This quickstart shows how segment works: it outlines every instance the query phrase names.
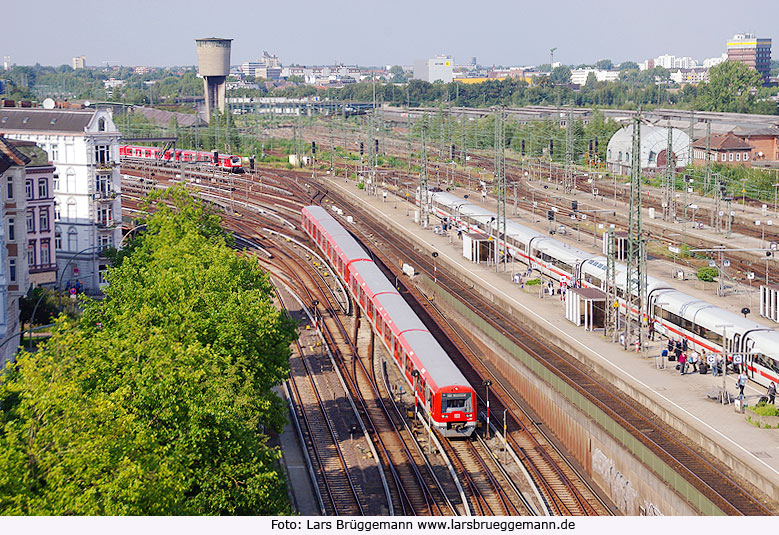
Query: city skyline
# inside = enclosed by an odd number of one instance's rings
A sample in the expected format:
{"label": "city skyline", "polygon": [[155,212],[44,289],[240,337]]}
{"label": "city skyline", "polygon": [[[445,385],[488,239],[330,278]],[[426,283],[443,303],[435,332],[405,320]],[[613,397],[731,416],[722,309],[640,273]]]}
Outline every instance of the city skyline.
{"label": "city skyline", "polygon": [[[42,17],[35,21],[33,33],[27,24],[11,24],[0,38],[0,56],[10,56],[13,64],[69,65],[73,56],[86,55],[88,65],[144,65],[159,66],[196,65],[194,39],[213,36],[233,39],[232,65],[258,58],[263,49],[278,54],[283,63],[308,65],[340,63],[379,66],[389,64],[411,65],[414,60],[442,53],[452,55],[458,63],[467,63],[474,55],[480,63],[509,65],[549,63],[549,48],[556,48],[555,61],[574,65],[609,58],[616,63],[627,60],[639,61],[665,54],[688,56],[701,60],[725,52],[725,43],[734,33],[749,32],[772,39],[774,17],[757,15],[779,14],[779,8],[771,0],[753,0],[747,10],[730,10],[726,1],[654,2],[650,9],[615,0],[586,3],[561,0],[557,18],[550,18],[545,5],[527,2],[488,2],[480,6],[481,18],[470,3],[460,0],[420,4],[401,0],[377,15],[363,4],[342,0],[333,0],[324,11],[319,3],[303,0],[292,13],[286,5],[266,5],[260,10],[246,0],[231,1],[221,17],[204,16],[208,2],[173,0],[162,5],[148,0],[138,0],[132,10],[115,10],[111,5],[87,0],[74,0],[72,9],[62,11],[53,0],[42,0],[36,4],[36,13],[57,13],[57,17]],[[30,17],[29,9],[17,3],[3,8],[9,20],[23,20]],[[63,28],[76,29],[63,40]],[[667,22],[660,18],[670,12]]]}

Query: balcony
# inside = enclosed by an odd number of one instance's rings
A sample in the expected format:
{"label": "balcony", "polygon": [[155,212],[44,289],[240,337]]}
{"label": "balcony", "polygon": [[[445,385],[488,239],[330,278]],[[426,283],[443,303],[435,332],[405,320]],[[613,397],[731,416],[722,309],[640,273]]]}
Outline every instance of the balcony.
{"label": "balcony", "polygon": [[50,263],[48,264],[37,264],[28,266],[29,273],[33,274],[38,273],[46,272],[51,271],[57,272],[57,267],[56,263]]}
{"label": "balcony", "polygon": [[98,230],[113,230],[118,225],[117,221],[110,219],[103,219],[96,222]]}
{"label": "balcony", "polygon": [[104,192],[96,192],[91,195],[92,199],[98,202],[105,203],[109,203],[114,201],[121,194],[115,191],[111,191],[106,193]]}

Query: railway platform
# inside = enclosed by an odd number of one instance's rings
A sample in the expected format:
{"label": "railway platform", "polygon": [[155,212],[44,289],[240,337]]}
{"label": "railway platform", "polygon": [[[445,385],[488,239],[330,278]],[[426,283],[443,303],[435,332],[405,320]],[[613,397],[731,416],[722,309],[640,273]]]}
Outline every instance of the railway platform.
{"label": "railway platform", "polygon": [[[666,340],[661,337],[644,353],[628,352],[604,337],[602,332],[587,332],[566,320],[564,302],[557,296],[542,298],[524,291],[512,281],[510,263],[507,272],[496,272],[495,265],[474,264],[462,256],[462,245],[457,236],[441,235],[414,222],[413,207],[407,211],[402,202],[371,195],[340,179],[325,178],[329,190],[368,209],[379,221],[408,237],[422,250],[438,252],[437,265],[439,275],[444,270],[458,271],[474,283],[482,286],[530,322],[578,359],[606,377],[613,385],[649,408],[661,419],[729,467],[738,477],[750,482],[775,500],[779,500],[779,430],[759,429],[747,422],[744,414],[735,411],[733,405],[722,405],[708,397],[708,393],[722,385],[722,378],[696,374],[682,375],[671,366],[659,370],[655,360]],[[714,294],[688,281],[674,281],[673,286],[705,300],[715,300]],[[660,260],[651,260],[649,273],[668,280],[673,263]],[[577,242],[575,232],[573,236],[556,236],[584,250],[594,250],[592,234]],[[746,306],[741,302],[749,298],[744,293],[722,298],[729,308]],[[750,383],[745,390],[746,395],[757,396],[765,393],[765,388]],[[737,393],[734,376],[727,376],[727,389],[732,393]],[[529,224],[529,213],[513,218],[523,224]],[[535,223],[545,231],[546,220]],[[752,318],[757,316],[755,294]],[[466,192],[455,191],[459,196]],[[524,267],[517,263],[518,270]],[[475,201],[476,194],[469,199]]]}

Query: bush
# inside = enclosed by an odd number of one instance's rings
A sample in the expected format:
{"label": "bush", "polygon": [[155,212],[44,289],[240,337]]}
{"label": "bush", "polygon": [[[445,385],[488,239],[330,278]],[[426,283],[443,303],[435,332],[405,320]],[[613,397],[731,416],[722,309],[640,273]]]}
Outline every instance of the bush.
{"label": "bush", "polygon": [[537,279],[531,279],[525,282],[525,285],[528,286],[532,286],[541,285],[541,283],[542,283],[540,279],[536,278]]}
{"label": "bush", "polygon": [[765,403],[761,403],[751,408],[756,414],[763,416],[779,416],[779,409],[774,405],[770,405]]}
{"label": "bush", "polygon": [[697,278],[702,281],[710,282],[714,281],[717,277],[719,272],[716,268],[710,267],[705,267],[698,270],[697,274]]}
{"label": "bush", "polygon": [[365,187],[365,183],[363,182],[359,182],[357,186],[359,190],[363,190]]}

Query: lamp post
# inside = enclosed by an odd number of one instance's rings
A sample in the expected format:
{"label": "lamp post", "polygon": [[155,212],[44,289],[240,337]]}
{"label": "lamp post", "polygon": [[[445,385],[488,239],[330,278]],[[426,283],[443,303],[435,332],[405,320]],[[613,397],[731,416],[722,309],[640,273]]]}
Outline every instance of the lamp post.
{"label": "lamp post", "polygon": [[723,350],[723,363],[722,386],[722,404],[728,404],[729,400],[726,389],[726,381],[728,362],[728,349],[727,328],[734,326],[731,324],[718,324],[714,327],[723,329],[723,342],[722,346]]}
{"label": "lamp post", "polygon": [[436,260],[438,256],[438,252],[433,251],[432,254],[434,266],[434,283],[437,284],[437,264]]}
{"label": "lamp post", "polygon": [[486,392],[486,417],[487,427],[486,429],[488,441],[490,437],[490,406],[489,393],[489,389],[492,384],[491,380],[488,379],[483,381],[483,385],[485,386]]}

